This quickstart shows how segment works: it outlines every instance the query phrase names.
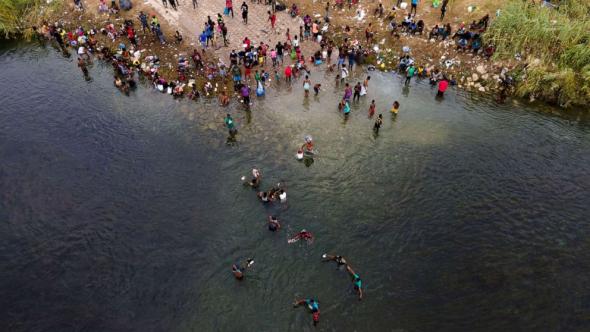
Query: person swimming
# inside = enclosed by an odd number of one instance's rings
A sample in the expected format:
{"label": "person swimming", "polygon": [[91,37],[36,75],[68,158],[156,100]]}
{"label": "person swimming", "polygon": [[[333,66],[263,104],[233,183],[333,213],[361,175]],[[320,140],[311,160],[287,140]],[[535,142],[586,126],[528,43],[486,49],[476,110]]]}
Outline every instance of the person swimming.
{"label": "person swimming", "polygon": [[355,271],[349,266],[351,265],[347,265],[347,270],[351,276],[352,278],[353,286],[355,290],[358,294],[359,300],[362,300],[363,295],[362,286],[362,281],[359,275],[355,273]]}
{"label": "person swimming", "polygon": [[235,278],[239,280],[243,280],[246,269],[250,267],[254,264],[254,260],[250,258],[246,260],[246,264],[242,267],[240,263],[233,264],[232,267],[232,272]]}
{"label": "person swimming", "polygon": [[281,227],[281,226],[276,216],[269,216],[268,221],[268,228],[269,230],[274,232],[279,230]]}
{"label": "person swimming", "polygon": [[312,233],[303,229],[293,237],[287,241],[289,242],[287,243],[294,243],[302,239],[307,241],[309,245],[310,244],[313,243],[314,237]]}
{"label": "person swimming", "polygon": [[331,261],[335,261],[336,262],[338,267],[343,266],[341,265],[346,265],[347,263],[346,259],[342,256],[338,255],[333,255],[323,254],[322,257],[323,258],[325,262]]}
{"label": "person swimming", "polygon": [[306,305],[307,309],[312,313],[313,324],[316,325],[319,323],[320,313],[319,306],[319,302],[316,300],[312,298],[308,299],[306,299],[296,300],[293,305],[297,307],[301,305]]}

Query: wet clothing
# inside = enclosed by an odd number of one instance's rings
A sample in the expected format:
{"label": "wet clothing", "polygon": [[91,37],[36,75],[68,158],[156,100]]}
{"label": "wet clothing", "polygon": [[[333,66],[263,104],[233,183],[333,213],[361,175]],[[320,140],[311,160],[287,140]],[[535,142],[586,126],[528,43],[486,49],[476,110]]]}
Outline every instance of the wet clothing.
{"label": "wet clothing", "polygon": [[314,313],[319,311],[319,302],[313,299],[307,299],[306,298],[305,303],[310,310]]}
{"label": "wet clothing", "polygon": [[362,281],[358,274],[354,274],[353,276],[353,280],[354,288],[357,289],[361,289],[362,287]]}

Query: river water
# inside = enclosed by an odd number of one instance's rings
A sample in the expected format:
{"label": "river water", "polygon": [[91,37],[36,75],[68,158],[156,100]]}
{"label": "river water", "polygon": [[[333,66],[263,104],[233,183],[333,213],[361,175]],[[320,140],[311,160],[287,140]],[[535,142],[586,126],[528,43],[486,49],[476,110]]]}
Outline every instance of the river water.
{"label": "river water", "polygon": [[[346,122],[335,108],[343,87],[335,87],[332,75],[313,71],[311,81],[323,83],[320,97],[303,98],[302,82],[272,86],[264,99],[256,99],[249,115],[237,104],[221,110],[214,101],[179,101],[143,87],[125,96],[113,88],[110,65],[96,63],[90,68],[92,80],[86,82],[74,62],[49,47],[8,44],[0,52],[0,291],[0,330],[5,331],[556,331],[581,331],[590,329],[590,239],[590,127],[587,119],[578,115],[556,115],[554,110],[510,101],[504,104],[451,91],[441,103],[425,82],[415,82],[406,90],[393,74],[373,72],[369,90],[385,120],[377,138],[372,133],[373,120],[367,119],[368,98],[353,106],[352,115]],[[240,180],[255,165],[263,170],[263,189],[281,181],[287,185],[289,204],[264,206]],[[363,280],[366,298],[358,302],[346,273],[320,259],[323,252],[343,254]],[[308,168],[293,155],[306,134],[313,135],[319,155]],[[290,305],[294,298],[315,297],[321,302],[321,324],[312,328],[310,313]],[[229,270],[233,262],[250,257],[256,261],[243,282],[236,281]],[[223,120],[226,110],[233,114],[239,128],[238,143],[228,147]],[[317,236],[313,244],[287,244],[287,238],[304,227]],[[278,215],[284,227],[277,233],[268,232],[265,223],[268,214]],[[391,119],[388,109],[396,98],[402,104],[397,119]],[[359,81],[367,74],[357,71]]]}

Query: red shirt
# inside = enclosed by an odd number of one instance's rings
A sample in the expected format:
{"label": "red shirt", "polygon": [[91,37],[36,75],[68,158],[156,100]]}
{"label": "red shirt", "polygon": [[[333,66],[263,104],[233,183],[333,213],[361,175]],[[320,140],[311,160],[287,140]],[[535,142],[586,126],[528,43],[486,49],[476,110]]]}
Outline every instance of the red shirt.
{"label": "red shirt", "polygon": [[285,75],[287,76],[291,76],[291,73],[292,71],[290,66],[287,66],[285,69]]}
{"label": "red shirt", "polygon": [[226,0],[226,7],[228,8],[232,8],[232,0]]}
{"label": "red shirt", "polygon": [[439,83],[438,90],[442,92],[445,92],[448,87],[448,83],[449,84],[447,80],[441,80]]}

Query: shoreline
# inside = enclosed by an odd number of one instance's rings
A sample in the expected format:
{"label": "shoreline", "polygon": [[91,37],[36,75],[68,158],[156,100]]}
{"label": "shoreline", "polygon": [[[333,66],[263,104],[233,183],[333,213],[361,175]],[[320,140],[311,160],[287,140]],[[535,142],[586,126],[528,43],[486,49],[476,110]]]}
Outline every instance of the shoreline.
{"label": "shoreline", "polygon": [[[133,21],[137,37],[140,41],[137,50],[141,51],[139,57],[132,57],[142,65],[147,56],[154,55],[160,59],[160,64],[157,69],[158,75],[169,81],[177,81],[182,84],[196,83],[196,89],[205,94],[212,93],[210,89],[204,89],[209,81],[215,84],[223,83],[224,89],[231,89],[232,83],[230,78],[219,79],[207,73],[208,68],[194,69],[190,58],[192,49],[201,49],[203,67],[215,67],[219,74],[219,60],[226,64],[225,73],[229,72],[227,57],[230,50],[239,48],[235,40],[241,40],[239,33],[252,32],[254,42],[267,39],[281,40],[287,28],[295,35],[294,28],[300,23],[301,17],[289,18],[288,10],[277,12],[278,18],[277,32],[269,35],[263,19],[242,28],[238,26],[235,32],[229,31],[231,44],[227,47],[219,46],[219,40],[213,50],[201,48],[195,35],[187,26],[195,27],[206,21],[207,14],[215,13],[214,8],[197,8],[194,12],[191,4],[184,1],[178,11],[163,7],[162,3],[156,0],[136,4],[130,11],[121,11],[117,14],[97,14],[97,8],[99,1],[95,0],[86,0],[84,11],[77,11],[71,3],[65,11],[56,11],[51,15],[52,21],[64,23],[64,27],[71,29],[76,26],[90,26],[97,29],[110,22],[120,24],[127,19]],[[424,31],[422,35],[414,35],[404,32],[397,37],[388,38],[378,34],[375,39],[381,39],[372,50],[368,47],[363,48],[367,53],[362,64],[375,67],[384,72],[395,71],[396,63],[406,53],[393,51],[396,47],[400,48],[408,47],[419,68],[431,72],[436,66],[448,75],[450,80],[456,83],[457,88],[480,94],[496,94],[500,100],[514,93],[514,86],[510,84],[502,84],[510,71],[526,65],[525,64],[487,59],[470,53],[461,53],[454,49],[457,44],[453,41],[436,41],[423,37],[429,31]],[[141,27],[136,15],[140,10],[158,17],[168,44],[160,45],[150,32],[140,31]],[[324,38],[335,40],[344,38],[336,19],[332,19]],[[111,49],[121,42],[129,46],[129,40],[123,35],[112,41],[97,36],[100,43]],[[301,43],[303,56],[310,56],[315,49],[319,49],[319,43],[307,40]],[[256,15],[264,17],[264,11],[270,8],[263,4],[248,3]],[[178,80],[178,73],[175,69],[182,58],[186,61],[185,79]],[[173,26],[177,26],[183,37],[182,43],[175,44],[171,33],[176,30]],[[363,31],[357,28],[356,34],[350,33],[344,36],[358,42]],[[227,25],[236,25],[233,21],[240,20],[238,10],[234,8],[237,14],[233,20],[224,15]],[[187,19],[195,13],[201,13],[199,18]],[[357,13],[367,9],[358,4]],[[425,49],[437,53],[437,58],[425,51]],[[335,48],[332,58],[337,58],[338,50]],[[252,68],[275,70],[267,66]],[[287,63],[294,63],[286,56]],[[273,40],[268,44],[273,47]],[[282,75],[281,66],[278,70]],[[200,3],[201,7],[208,5]]]}

